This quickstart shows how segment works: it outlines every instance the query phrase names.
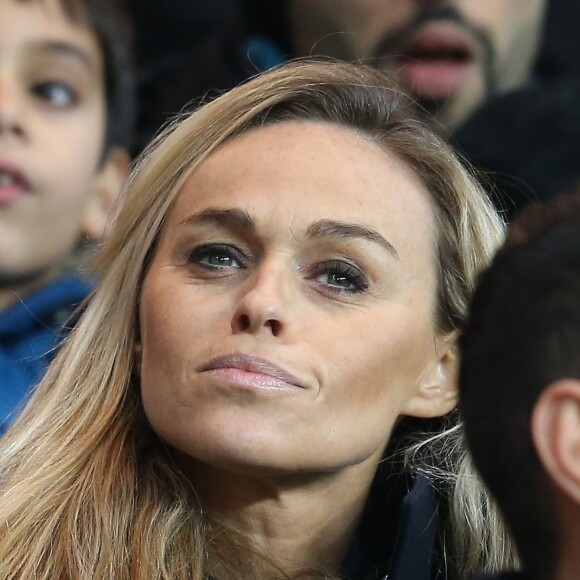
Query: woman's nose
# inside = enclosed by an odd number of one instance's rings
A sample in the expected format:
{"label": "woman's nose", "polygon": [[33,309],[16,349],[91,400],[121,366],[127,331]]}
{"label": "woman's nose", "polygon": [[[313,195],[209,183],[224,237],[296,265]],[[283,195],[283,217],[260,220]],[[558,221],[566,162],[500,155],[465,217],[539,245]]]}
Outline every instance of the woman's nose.
{"label": "woman's nose", "polygon": [[267,334],[276,337],[281,337],[289,330],[291,313],[294,309],[295,303],[292,298],[292,291],[293,281],[290,273],[284,271],[284,266],[271,266],[265,265],[257,271],[246,281],[232,318],[232,330],[236,333]]}

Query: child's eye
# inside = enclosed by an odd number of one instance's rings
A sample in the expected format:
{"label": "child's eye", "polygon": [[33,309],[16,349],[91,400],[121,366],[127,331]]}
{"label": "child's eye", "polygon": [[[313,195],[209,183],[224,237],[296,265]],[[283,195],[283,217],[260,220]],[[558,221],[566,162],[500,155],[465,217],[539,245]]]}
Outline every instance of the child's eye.
{"label": "child's eye", "polygon": [[313,279],[324,286],[331,291],[344,294],[352,294],[365,292],[368,288],[368,283],[360,270],[351,264],[338,260],[332,260],[315,265],[312,271]]}
{"label": "child's eye", "polygon": [[52,106],[56,108],[66,108],[75,104],[78,100],[78,95],[76,91],[66,83],[59,81],[48,81],[44,82],[38,83],[31,88],[34,95],[47,102]]}
{"label": "child's eye", "polygon": [[188,256],[188,262],[210,271],[223,271],[227,269],[241,269],[245,268],[246,257],[239,249],[233,246],[225,245],[208,244],[195,248]]}

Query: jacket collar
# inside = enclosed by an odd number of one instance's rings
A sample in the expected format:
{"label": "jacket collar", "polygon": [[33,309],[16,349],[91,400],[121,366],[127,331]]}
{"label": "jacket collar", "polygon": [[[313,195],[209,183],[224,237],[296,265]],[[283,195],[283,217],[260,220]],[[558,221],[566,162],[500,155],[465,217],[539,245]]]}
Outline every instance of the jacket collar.
{"label": "jacket collar", "polygon": [[385,478],[378,473],[357,533],[345,560],[342,573],[350,580],[433,580],[444,577],[444,572],[437,569],[437,531],[439,522],[437,501],[432,484],[427,476],[419,473],[410,483],[407,477],[391,475]]}
{"label": "jacket collar", "polygon": [[57,280],[46,286],[26,296],[0,314],[0,340],[5,338],[28,334],[32,329],[40,323],[45,323],[47,316],[53,317],[61,310],[67,311],[62,316],[68,316],[74,307],[80,303],[87,295],[91,288],[90,284],[75,276],[68,276]]}

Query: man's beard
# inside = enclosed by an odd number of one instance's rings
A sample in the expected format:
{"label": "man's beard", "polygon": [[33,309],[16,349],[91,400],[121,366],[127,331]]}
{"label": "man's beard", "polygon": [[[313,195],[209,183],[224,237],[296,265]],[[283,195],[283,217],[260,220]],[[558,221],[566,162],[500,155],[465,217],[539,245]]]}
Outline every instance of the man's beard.
{"label": "man's beard", "polygon": [[[460,28],[480,47],[482,56],[483,93],[482,100],[486,100],[497,92],[497,79],[494,73],[495,51],[491,40],[486,31],[468,22],[456,8],[451,6],[429,6],[420,10],[416,17],[404,27],[384,38],[377,46],[369,63],[378,68],[393,69],[393,59],[409,41],[419,28],[427,24],[439,21],[451,22]],[[412,94],[418,106],[419,115],[426,118],[437,117],[449,106],[454,97],[453,95],[443,98],[433,98]]]}

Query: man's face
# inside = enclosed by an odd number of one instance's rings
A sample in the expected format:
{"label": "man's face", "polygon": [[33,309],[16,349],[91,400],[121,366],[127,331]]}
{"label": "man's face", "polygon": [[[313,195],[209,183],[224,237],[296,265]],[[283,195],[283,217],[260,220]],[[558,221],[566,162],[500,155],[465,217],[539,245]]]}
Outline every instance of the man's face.
{"label": "man's face", "polygon": [[491,95],[507,91],[521,86],[529,76],[539,44],[547,0],[292,0],[290,14],[291,35],[298,55],[326,55],[346,60],[361,60],[368,64],[394,72],[401,84],[448,130],[454,130]]}

